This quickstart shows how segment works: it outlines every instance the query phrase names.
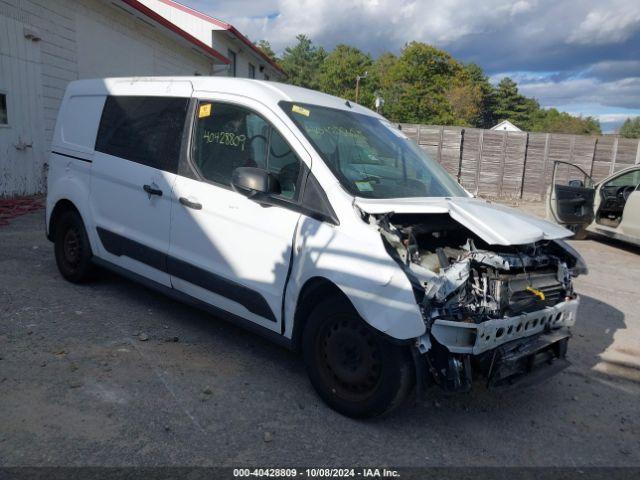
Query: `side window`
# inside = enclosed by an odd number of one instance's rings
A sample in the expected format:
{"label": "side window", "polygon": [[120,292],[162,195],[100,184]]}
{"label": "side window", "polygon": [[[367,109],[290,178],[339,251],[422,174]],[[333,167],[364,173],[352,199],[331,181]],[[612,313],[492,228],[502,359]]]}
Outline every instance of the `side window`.
{"label": "side window", "polygon": [[278,178],[281,188],[282,196],[288,199],[292,199],[297,198],[301,166],[300,161],[289,145],[276,130],[272,128],[269,147],[269,153],[267,161],[267,169]]}
{"label": "side window", "polygon": [[640,183],[640,170],[633,170],[611,180],[605,185],[608,187],[613,187],[632,186],[637,187]]}
{"label": "side window", "polygon": [[256,167],[266,169],[275,175],[281,183],[282,197],[291,200],[297,199],[300,171],[300,160],[281,136],[264,118],[248,109],[235,105],[211,102],[200,102],[197,111],[197,117],[192,146],[192,161],[199,172],[205,179],[229,187],[233,171],[239,167]]}
{"label": "side window", "polygon": [[188,98],[162,97],[109,96],[106,100],[101,119],[95,147],[97,151],[122,158],[165,171],[176,172],[179,160],[181,140],[189,101]]}

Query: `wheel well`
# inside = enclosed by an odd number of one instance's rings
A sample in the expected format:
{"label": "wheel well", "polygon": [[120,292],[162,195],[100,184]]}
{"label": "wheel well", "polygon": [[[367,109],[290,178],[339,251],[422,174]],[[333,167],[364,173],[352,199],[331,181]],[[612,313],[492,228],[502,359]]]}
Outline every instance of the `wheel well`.
{"label": "wheel well", "polygon": [[341,296],[350,302],[348,298],[341,289],[329,280],[323,277],[313,277],[307,281],[301,290],[297,303],[296,310],[294,316],[294,325],[292,339],[292,345],[295,350],[300,350],[302,337],[307,319],[319,302],[333,296]]}
{"label": "wheel well", "polygon": [[56,204],[53,210],[49,221],[49,225],[47,237],[50,241],[53,241],[55,237],[55,230],[58,219],[62,216],[62,214],[68,211],[76,211],[79,215],[79,212],[75,205],[70,201],[66,199],[60,199]]}

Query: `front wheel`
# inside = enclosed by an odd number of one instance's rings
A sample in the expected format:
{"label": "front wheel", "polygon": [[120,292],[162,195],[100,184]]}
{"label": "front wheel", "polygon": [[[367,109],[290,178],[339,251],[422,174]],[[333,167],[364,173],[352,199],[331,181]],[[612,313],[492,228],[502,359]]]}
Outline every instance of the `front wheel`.
{"label": "front wheel", "polygon": [[65,279],[74,283],[81,283],[90,278],[93,266],[91,262],[92,253],[91,248],[84,224],[79,214],[74,211],[67,211],[61,215],[55,226],[54,245],[56,263],[60,272]]}
{"label": "front wheel", "polygon": [[413,385],[414,376],[408,349],[393,344],[361,319],[346,299],[335,297],[324,301],[315,308],[308,319],[303,336],[303,355],[308,374],[314,387],[323,400],[333,409],[347,416],[357,418],[375,417],[389,412],[402,403]]}

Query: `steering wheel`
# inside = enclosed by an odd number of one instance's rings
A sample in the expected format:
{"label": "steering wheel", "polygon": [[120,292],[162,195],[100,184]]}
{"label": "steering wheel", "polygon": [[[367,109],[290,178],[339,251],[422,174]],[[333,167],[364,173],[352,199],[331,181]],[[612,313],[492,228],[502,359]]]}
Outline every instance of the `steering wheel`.
{"label": "steering wheel", "polygon": [[630,195],[636,188],[636,187],[632,185],[628,185],[619,188],[616,193],[617,197],[625,202],[627,201]]}

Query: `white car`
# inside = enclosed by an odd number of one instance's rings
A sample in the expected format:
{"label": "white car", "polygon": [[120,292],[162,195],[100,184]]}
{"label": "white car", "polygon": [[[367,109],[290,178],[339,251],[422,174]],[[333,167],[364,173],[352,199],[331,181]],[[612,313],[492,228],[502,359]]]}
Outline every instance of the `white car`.
{"label": "white car", "polygon": [[552,220],[574,231],[576,239],[583,239],[590,233],[606,236],[640,246],[640,174],[640,165],[634,165],[613,173],[598,183],[594,183],[589,174],[576,165],[561,161],[555,161],[551,188],[547,198],[547,217]]}
{"label": "white car", "polygon": [[450,392],[468,392],[474,379],[496,388],[538,379],[566,366],[567,344],[579,303],[571,278],[587,270],[580,256],[561,239],[572,234],[561,226],[473,198],[434,161],[379,114],[339,98],[283,84],[234,78],[179,77],[106,79],[73,82],[68,86],[58,117],[51,151],[47,203],[47,235],[55,244],[55,256],[62,276],[72,282],[86,281],[94,266],[104,267],[245,326],[291,348],[301,350],[313,387],[330,406],[349,417],[379,416],[397,406],[415,386],[418,394],[433,383]]}

